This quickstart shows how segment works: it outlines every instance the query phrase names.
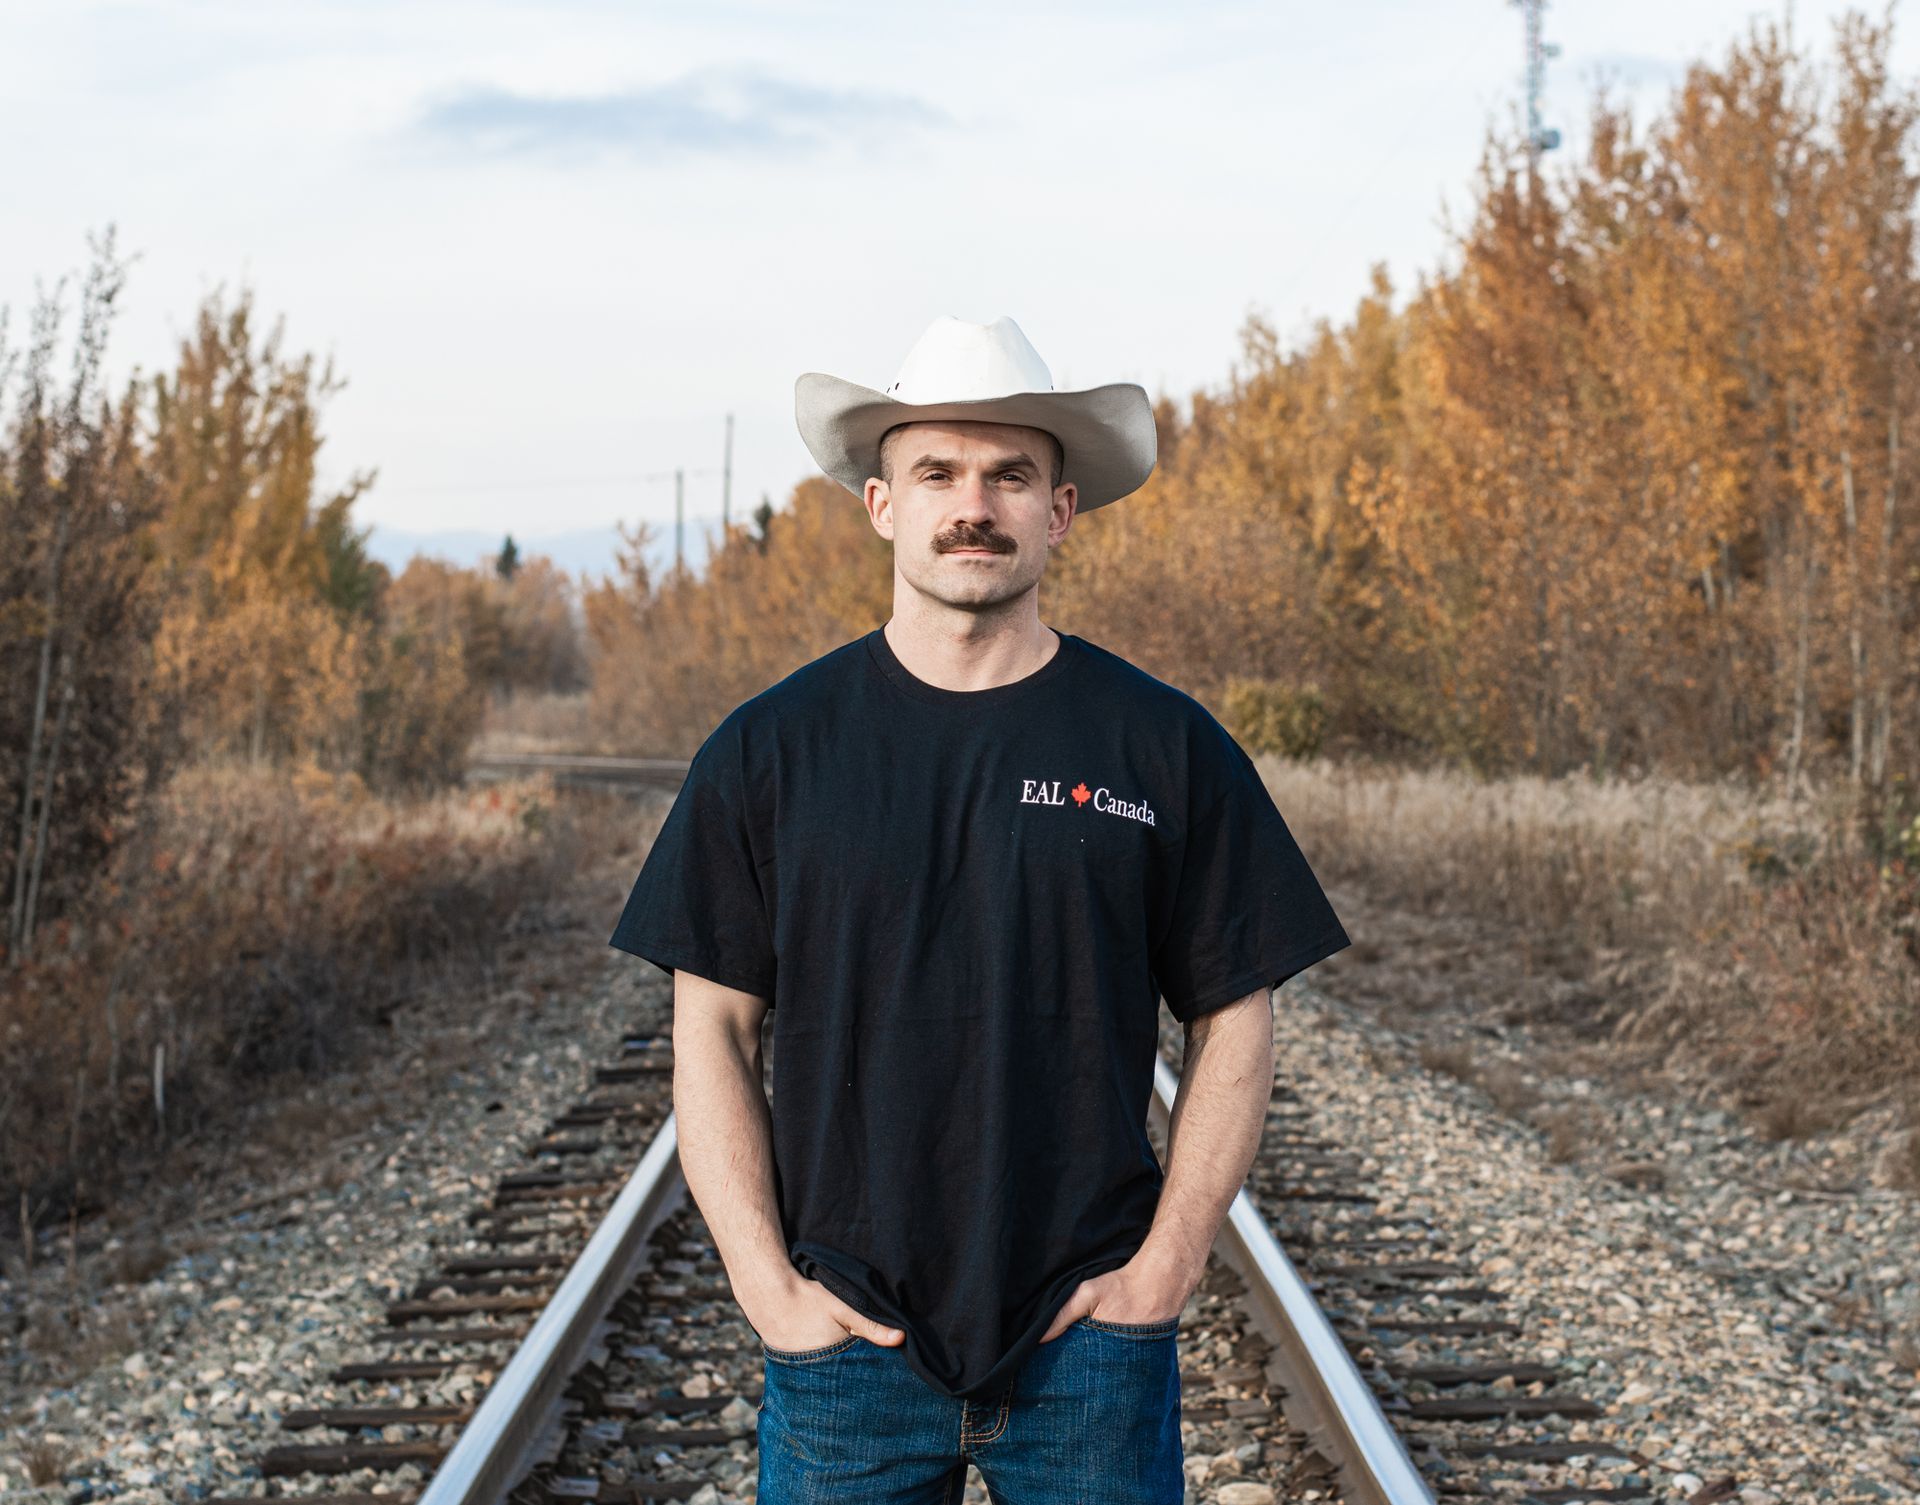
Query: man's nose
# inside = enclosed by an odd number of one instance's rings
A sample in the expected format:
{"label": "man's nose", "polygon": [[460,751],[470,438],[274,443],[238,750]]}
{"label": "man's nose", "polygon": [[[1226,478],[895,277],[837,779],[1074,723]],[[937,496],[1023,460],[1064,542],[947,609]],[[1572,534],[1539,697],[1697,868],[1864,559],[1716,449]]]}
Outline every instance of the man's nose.
{"label": "man's nose", "polygon": [[992,520],[994,515],[992,490],[984,474],[972,474],[963,477],[955,493],[953,505],[956,518],[979,522]]}

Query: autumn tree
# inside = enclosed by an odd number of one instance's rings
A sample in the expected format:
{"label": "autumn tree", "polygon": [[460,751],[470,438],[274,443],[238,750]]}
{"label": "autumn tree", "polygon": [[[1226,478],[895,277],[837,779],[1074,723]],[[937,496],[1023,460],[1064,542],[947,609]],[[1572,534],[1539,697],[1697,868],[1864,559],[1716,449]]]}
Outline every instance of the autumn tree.
{"label": "autumn tree", "polygon": [[159,534],[160,568],[169,603],[156,648],[160,678],[184,746],[197,755],[239,756],[256,762],[303,752],[336,762],[348,759],[357,740],[358,668],[366,653],[366,617],[378,591],[345,522],[347,509],[373,478],[358,474],[331,495],[319,493],[320,408],[342,385],[328,366],[283,353],[281,325],[258,337],[250,293],[229,304],[217,293],[204,304],[173,372],[153,381],[153,456],[166,507]]}
{"label": "autumn tree", "polygon": [[146,642],[157,616],[158,598],[146,569],[159,504],[141,439],[136,394],[108,398],[100,371],[114,307],[125,278],[110,231],[99,240],[80,297],[67,377],[55,374],[65,320],[64,282],[34,308],[23,360],[15,361],[0,339],[0,381],[17,370],[20,385],[0,436],[0,530],[9,542],[0,553],[0,774],[7,901],[6,958],[15,965],[29,958],[37,931],[84,890],[142,791],[165,771],[150,735]]}
{"label": "autumn tree", "polygon": [[[1381,268],[1350,316],[1285,338],[1258,313],[1245,319],[1238,359],[1220,385],[1155,402],[1158,468],[1136,495],[1076,520],[1041,586],[1047,619],[1109,646],[1223,711],[1230,698],[1288,725],[1311,711],[1329,749],[1452,759],[1486,771],[1661,768],[1678,773],[1839,773],[1876,790],[1920,766],[1920,539],[1906,495],[1915,413],[1914,89],[1890,75],[1891,14],[1841,18],[1830,63],[1815,65],[1780,25],[1758,21],[1716,61],[1697,63],[1645,130],[1599,89],[1584,154],[1546,171],[1516,133],[1489,132],[1446,269],[1417,277],[1400,308]],[[810,656],[885,618],[887,561],[856,500],[817,478],[755,535],[723,539],[705,574],[631,575],[588,600],[596,709],[610,743],[683,749],[737,701]]]}
{"label": "autumn tree", "polygon": [[585,688],[587,677],[584,642],[578,616],[577,589],[571,576],[546,556],[537,555],[519,560],[510,576],[493,580],[491,594],[497,608],[501,644],[490,687],[510,694],[529,691],[568,693]]}
{"label": "autumn tree", "polygon": [[798,485],[787,508],[765,515],[761,543],[740,523],[712,551],[703,577],[679,565],[657,581],[644,556],[652,534],[644,527],[628,534],[619,574],[590,591],[585,599],[594,723],[611,746],[663,754],[689,753],[733,706],[803,663],[885,621],[891,602],[891,547],[875,533],[859,500],[823,477]]}

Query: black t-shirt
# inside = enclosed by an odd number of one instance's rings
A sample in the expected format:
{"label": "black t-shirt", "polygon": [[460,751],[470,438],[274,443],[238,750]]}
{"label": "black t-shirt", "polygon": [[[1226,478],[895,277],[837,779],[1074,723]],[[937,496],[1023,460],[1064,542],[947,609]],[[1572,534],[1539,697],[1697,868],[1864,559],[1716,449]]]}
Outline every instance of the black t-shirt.
{"label": "black t-shirt", "polygon": [[935,687],[909,674],[878,629],[815,660],[733,710],[704,742],[640,872],[610,943],[651,961],[766,997],[773,1008],[773,1134],[779,1207],[794,1266],[873,1319],[905,1329],[906,1361],[938,1391],[978,1399],[1002,1389],[1080,1280],[1123,1266],[1147,1236],[1164,1178],[1146,1130],[1161,996],[1182,1021],[1284,980],[1350,942],[1247,754],[1198,701],[1072,633],[1039,669],[1018,681],[970,692]]}

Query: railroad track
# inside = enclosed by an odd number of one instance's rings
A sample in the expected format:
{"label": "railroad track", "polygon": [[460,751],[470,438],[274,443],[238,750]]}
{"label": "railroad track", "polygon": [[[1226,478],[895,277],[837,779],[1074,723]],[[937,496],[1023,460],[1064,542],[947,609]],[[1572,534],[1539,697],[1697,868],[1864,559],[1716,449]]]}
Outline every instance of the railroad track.
{"label": "railroad track", "polygon": [[576,754],[527,754],[478,753],[468,762],[468,780],[481,783],[544,773],[561,787],[630,788],[642,791],[679,789],[690,765],[685,759],[620,757]]}
{"label": "railroad track", "polygon": [[[413,1291],[388,1307],[366,1357],[332,1372],[333,1393],[279,1418],[286,1434],[257,1457],[267,1495],[319,1505],[616,1505],[739,1498],[753,1493],[755,1428],[763,1359],[758,1338],[732,1300],[723,1266],[678,1172],[669,1040],[634,1032],[527,1151],[534,1168],[504,1177]],[[1551,1505],[1656,1498],[1645,1460],[1589,1431],[1602,1409],[1565,1389],[1557,1368],[1527,1360],[1511,1294],[1480,1282],[1445,1228],[1377,1209],[1352,1151],[1316,1139],[1310,1098],[1279,1082],[1253,1175],[1234,1203],[1181,1327],[1183,1434],[1197,1499],[1335,1500],[1374,1505],[1488,1498]],[[1157,1067],[1150,1130],[1162,1152],[1181,1041],[1170,1026]]]}

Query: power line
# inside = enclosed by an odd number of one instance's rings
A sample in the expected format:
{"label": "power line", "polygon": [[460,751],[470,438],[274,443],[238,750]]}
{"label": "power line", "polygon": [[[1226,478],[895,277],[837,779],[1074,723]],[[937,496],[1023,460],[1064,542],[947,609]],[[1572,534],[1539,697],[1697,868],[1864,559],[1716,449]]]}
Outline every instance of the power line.
{"label": "power line", "polygon": [[597,477],[543,477],[520,480],[438,484],[427,486],[411,485],[394,487],[416,494],[475,493],[637,485],[668,481],[685,476],[703,477],[726,474],[726,467],[682,467],[655,472]]}
{"label": "power line", "polygon": [[721,518],[723,537],[729,530],[734,418],[726,414],[723,455],[721,467],[676,467],[672,469],[616,476],[530,479],[519,481],[492,481],[462,485],[454,483],[400,488],[417,495],[534,492],[564,489],[628,487],[673,481],[675,493],[674,555],[677,568],[684,560],[685,502],[685,482],[688,474],[696,477],[720,475],[722,483]]}

